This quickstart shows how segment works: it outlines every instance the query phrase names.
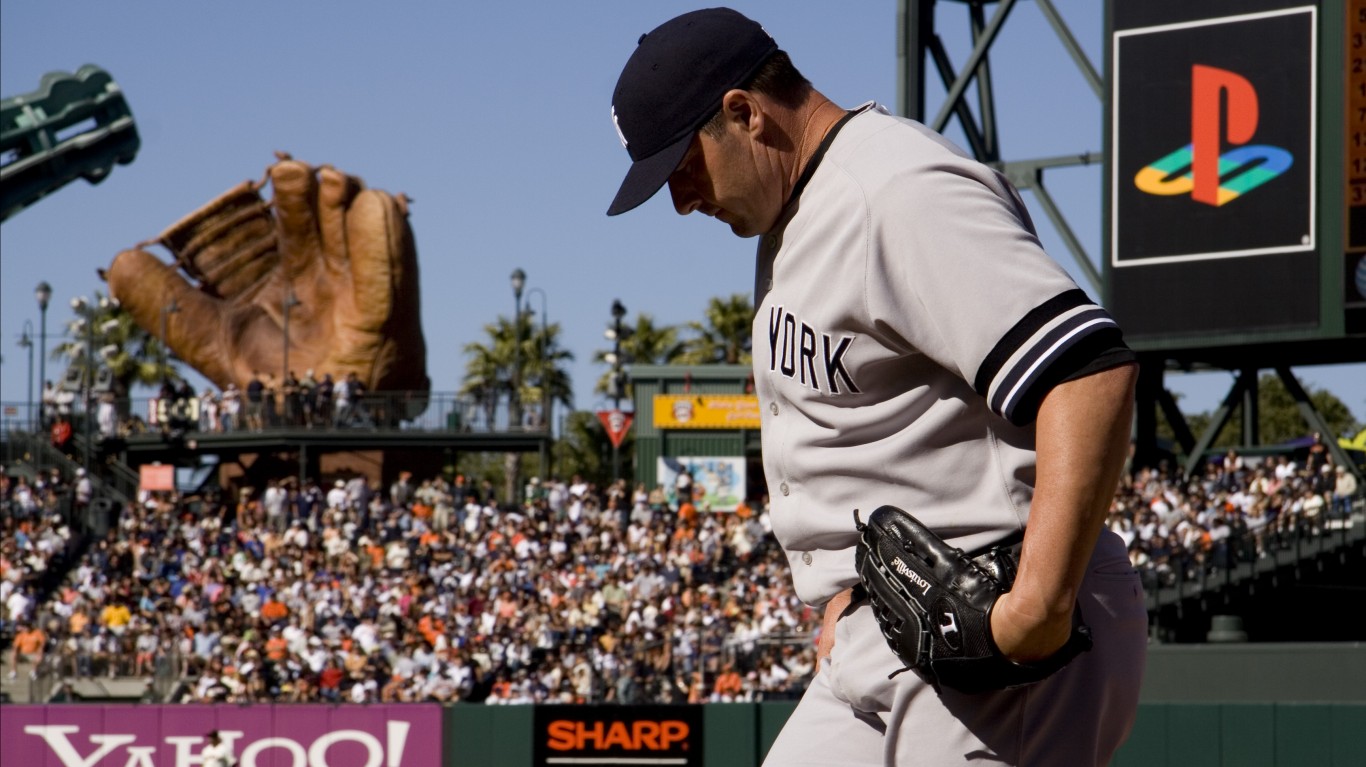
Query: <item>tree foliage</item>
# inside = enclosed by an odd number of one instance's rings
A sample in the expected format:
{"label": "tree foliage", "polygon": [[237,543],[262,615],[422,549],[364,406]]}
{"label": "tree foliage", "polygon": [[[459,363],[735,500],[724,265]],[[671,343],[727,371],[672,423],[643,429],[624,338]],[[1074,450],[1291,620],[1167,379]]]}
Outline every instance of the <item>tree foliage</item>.
{"label": "tree foliage", "polygon": [[[670,325],[660,326],[656,324],[652,315],[643,312],[636,315],[635,321],[624,325],[623,338],[619,340],[624,363],[652,365],[663,365],[677,362],[684,349],[679,336],[679,327]],[[611,378],[612,370],[607,357],[613,350],[605,349],[594,352],[594,361],[608,366],[598,379],[594,389],[595,393],[608,395],[612,393]],[[623,397],[629,399],[634,395],[628,378]]]}
{"label": "tree foliage", "polygon": [[573,353],[559,346],[560,325],[556,322],[543,327],[533,323],[530,312],[524,312],[516,325],[510,318],[500,316],[495,322],[485,325],[486,342],[470,342],[463,347],[467,362],[459,393],[476,404],[489,426],[495,423],[500,402],[506,401],[511,407],[513,390],[517,391],[517,401],[525,408],[538,412],[544,397],[545,387],[549,387],[551,400],[572,407],[573,395],[572,380],[565,364],[573,360]]}
{"label": "tree foliage", "polygon": [[96,290],[93,300],[83,296],[72,300],[75,317],[66,323],[64,341],[55,346],[51,353],[52,361],[65,362],[68,371],[78,371],[80,380],[93,382],[101,369],[108,369],[112,377],[114,394],[125,398],[136,385],[157,385],[164,379],[179,380],[181,376],[170,354],[157,338],[134,322],[132,316],[121,308],[118,302]]}
{"label": "tree foliage", "polygon": [[[554,447],[555,474],[562,478],[567,478],[577,474],[600,487],[606,487],[611,482],[612,460],[612,447],[610,437],[594,412],[578,411],[570,414],[565,423],[565,427]],[[622,477],[634,477],[634,429],[628,432],[619,449]]]}
{"label": "tree foliage", "polygon": [[[1261,376],[1258,381],[1258,429],[1261,445],[1278,445],[1312,435],[1314,430],[1307,422],[1284,383],[1277,375],[1269,373]],[[1362,428],[1346,405],[1330,391],[1305,386],[1310,401],[1333,432],[1324,438],[1353,435]],[[1211,447],[1219,449],[1243,447],[1241,430],[1242,408],[1241,404],[1234,408],[1227,422]],[[1186,415],[1187,424],[1197,440],[1214,420],[1215,412],[1206,412]],[[1158,437],[1174,440],[1174,431],[1164,417],[1159,414]]]}
{"label": "tree foliage", "polygon": [[734,294],[725,298],[715,297],[710,299],[704,313],[705,322],[690,321],[685,325],[692,335],[684,341],[684,350],[677,360],[678,364],[721,364],[742,365],[751,363],[751,350],[752,328],[755,310],[747,294]]}
{"label": "tree foliage", "polygon": [[[484,326],[487,343],[471,342],[463,348],[468,358],[460,394],[471,399],[482,416],[486,427],[493,428],[498,421],[499,401],[506,398],[509,416],[508,425],[520,428],[546,428],[547,414],[543,412],[547,387],[551,400],[571,407],[573,398],[572,382],[564,364],[573,359],[572,353],[558,346],[559,324],[539,325],[533,322],[531,312],[527,311],[514,319],[500,316],[495,322]],[[506,453],[503,460],[503,499],[515,498],[522,471],[518,453]],[[524,418],[521,424],[516,424],[515,410],[537,414],[535,421]]]}

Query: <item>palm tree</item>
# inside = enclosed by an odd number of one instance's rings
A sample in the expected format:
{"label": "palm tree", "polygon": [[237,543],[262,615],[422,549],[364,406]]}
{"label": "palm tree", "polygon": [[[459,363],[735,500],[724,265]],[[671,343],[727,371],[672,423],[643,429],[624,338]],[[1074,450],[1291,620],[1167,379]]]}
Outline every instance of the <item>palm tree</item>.
{"label": "palm tree", "polygon": [[754,308],[747,294],[734,294],[725,298],[711,298],[704,314],[705,324],[693,321],[687,323],[687,328],[695,334],[684,342],[685,349],[675,362],[682,364],[751,364],[751,339]]}
{"label": "palm tree", "polygon": [[549,429],[553,429],[553,424],[547,423],[550,416],[549,407],[554,401],[562,404],[567,410],[573,407],[573,393],[572,380],[566,369],[566,363],[573,361],[575,355],[570,351],[559,347],[558,343],[561,327],[557,322],[536,328],[526,335],[523,344],[523,402],[542,402],[541,422]]}
{"label": "palm tree", "polygon": [[[463,349],[469,357],[460,393],[471,400],[482,413],[488,429],[494,426],[499,401],[505,395],[509,398],[509,428],[521,428],[513,416],[523,402],[544,402],[545,387],[549,388],[550,399],[571,406],[573,398],[572,381],[563,364],[573,359],[572,352],[558,347],[559,325],[534,326],[529,310],[514,320],[500,316],[496,322],[484,326],[488,343],[470,342]],[[505,457],[505,498],[515,498],[515,488],[520,487],[520,466],[518,453],[508,453]]]}
{"label": "palm tree", "polygon": [[502,320],[498,324],[484,326],[494,342],[488,346],[474,341],[465,345],[463,351],[470,357],[459,393],[472,402],[477,412],[482,413],[486,428],[493,428],[498,403],[503,393],[510,389],[510,361],[510,344],[504,344],[500,342]]}
{"label": "palm tree", "polygon": [[[675,326],[656,326],[652,315],[641,312],[628,332],[623,332],[620,347],[625,360],[635,364],[658,365],[669,364],[677,360],[684,350],[679,338],[679,328]],[[611,366],[596,382],[594,392],[600,394],[611,394]],[[607,364],[610,350],[600,350],[594,353],[594,362]],[[628,378],[626,389],[622,394],[623,398],[632,398],[631,384]]]}

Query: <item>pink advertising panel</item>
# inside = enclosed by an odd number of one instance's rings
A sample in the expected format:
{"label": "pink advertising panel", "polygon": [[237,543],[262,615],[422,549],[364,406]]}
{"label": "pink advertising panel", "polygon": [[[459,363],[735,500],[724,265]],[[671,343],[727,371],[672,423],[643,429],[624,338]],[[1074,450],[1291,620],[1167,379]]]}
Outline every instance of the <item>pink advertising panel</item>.
{"label": "pink advertising panel", "polygon": [[0,712],[0,763],[28,767],[199,767],[207,732],[215,729],[231,748],[239,767],[441,767],[441,708],[436,705],[300,705],[59,705],[39,706],[5,705]]}

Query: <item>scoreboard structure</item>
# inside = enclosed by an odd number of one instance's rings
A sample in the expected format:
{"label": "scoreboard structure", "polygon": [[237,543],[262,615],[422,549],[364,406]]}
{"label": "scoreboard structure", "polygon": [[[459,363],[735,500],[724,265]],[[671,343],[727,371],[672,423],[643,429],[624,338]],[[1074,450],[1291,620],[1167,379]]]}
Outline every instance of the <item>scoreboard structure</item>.
{"label": "scoreboard structure", "polygon": [[[1259,370],[1275,369],[1313,430],[1334,437],[1291,371],[1292,366],[1366,362],[1366,0],[1110,0],[1106,17],[1106,89],[1103,247],[1104,301],[1141,357],[1136,430],[1138,461],[1148,463],[1157,455],[1157,410],[1164,412],[1186,454],[1186,472],[1194,471],[1235,410],[1241,407],[1243,445],[1258,445],[1257,387]],[[1225,369],[1237,374],[1205,434],[1196,440],[1161,378],[1170,369]],[[1332,439],[1327,440],[1337,459],[1362,475]]]}
{"label": "scoreboard structure", "polygon": [[1107,16],[1107,89],[1104,247],[1105,301],[1134,348],[1185,364],[1208,364],[1225,368],[1270,367],[1366,360],[1366,49],[1366,0],[1111,0]]}
{"label": "scoreboard structure", "polygon": [[[1003,160],[987,57],[1017,0],[965,0],[974,48],[960,71],[951,66],[936,29],[938,0],[900,0],[898,5],[899,101],[900,112],[940,132],[955,117],[975,158],[1000,168],[1018,188],[1031,191],[1140,358],[1135,431],[1136,465],[1155,465],[1168,451],[1158,450],[1158,412],[1165,414],[1192,472],[1235,412],[1242,412],[1242,445],[1258,445],[1258,372],[1274,368],[1312,431],[1331,434],[1291,367],[1366,362],[1366,0],[1105,0],[1103,77],[1050,3],[1038,5],[1085,81],[1104,104],[1104,150],[1031,160]],[[1073,233],[1042,183],[1045,169],[1104,161],[1100,270]],[[1223,370],[1235,373],[1234,383],[1198,440],[1162,379],[1173,370]],[[946,93],[932,121],[926,109],[926,77],[937,72]],[[1366,480],[1366,467],[1356,466],[1334,440],[1328,440],[1336,459]],[[976,83],[976,112],[966,94]]]}
{"label": "scoreboard structure", "polygon": [[1346,150],[1346,252],[1349,256],[1344,281],[1348,289],[1345,301],[1348,308],[1355,313],[1356,322],[1348,322],[1349,329],[1361,331],[1360,313],[1366,312],[1366,0],[1351,0],[1348,7],[1345,44],[1346,84],[1345,146]]}

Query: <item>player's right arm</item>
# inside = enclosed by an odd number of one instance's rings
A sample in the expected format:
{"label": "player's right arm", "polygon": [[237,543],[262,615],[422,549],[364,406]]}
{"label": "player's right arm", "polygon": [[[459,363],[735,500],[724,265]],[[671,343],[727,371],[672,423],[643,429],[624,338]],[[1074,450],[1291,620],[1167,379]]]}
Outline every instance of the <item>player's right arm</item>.
{"label": "player's right arm", "polygon": [[1056,385],[1041,401],[1037,423],[1037,479],[1016,580],[1011,591],[1001,596],[991,614],[992,635],[1002,653],[1016,662],[1044,659],[1063,645],[1070,634],[1072,614],[1089,558],[1101,531],[1121,474],[1129,439],[1137,365],[1129,363]]}

